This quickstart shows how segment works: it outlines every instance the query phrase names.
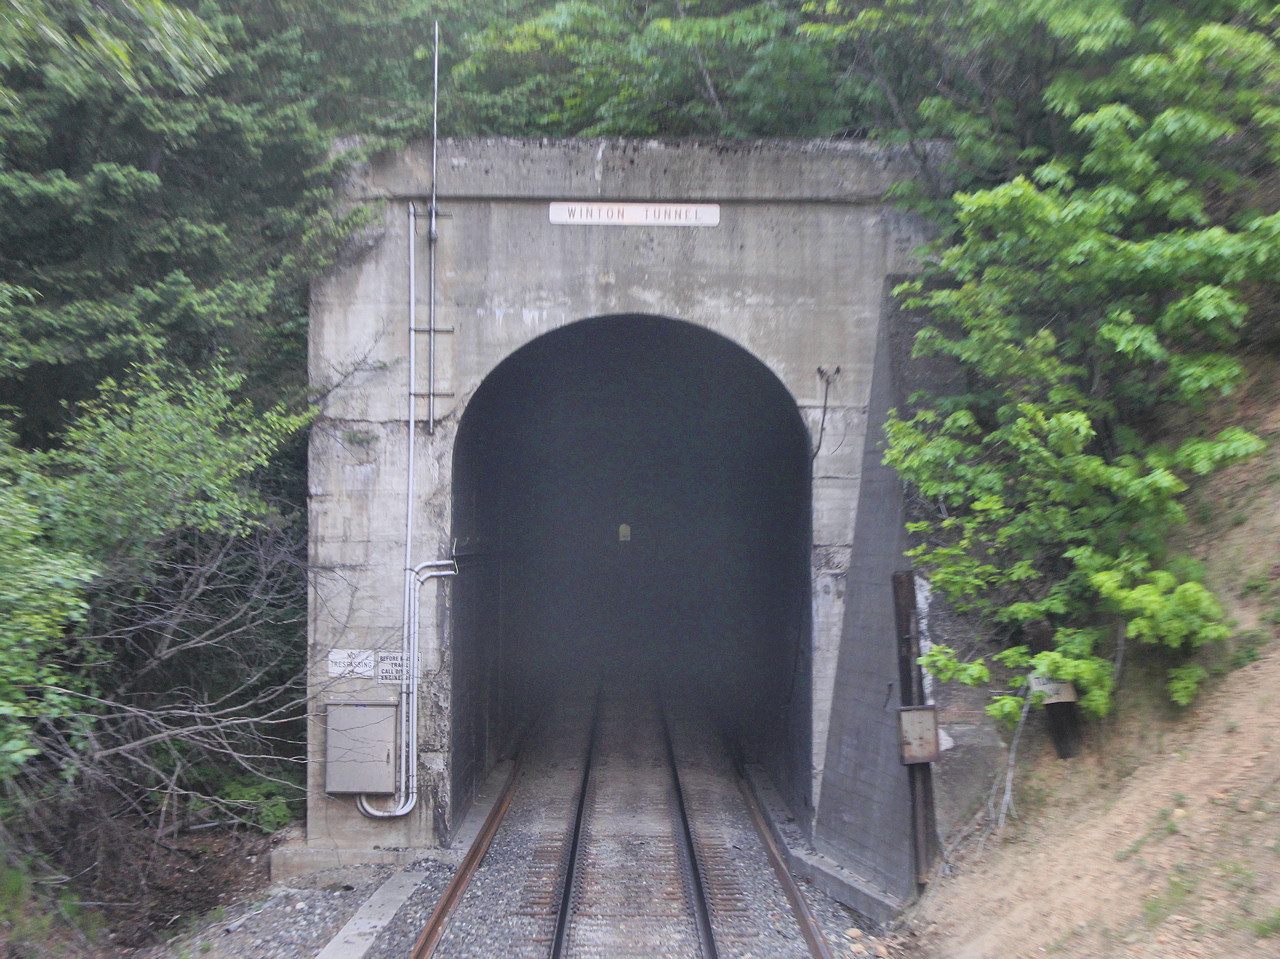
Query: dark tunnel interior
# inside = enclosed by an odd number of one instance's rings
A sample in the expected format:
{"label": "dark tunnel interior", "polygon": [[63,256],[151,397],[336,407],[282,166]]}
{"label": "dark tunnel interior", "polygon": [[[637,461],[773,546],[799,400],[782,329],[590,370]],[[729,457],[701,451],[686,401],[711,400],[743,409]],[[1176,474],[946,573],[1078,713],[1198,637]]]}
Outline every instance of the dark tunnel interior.
{"label": "dark tunnel interior", "polygon": [[800,803],[807,801],[810,735],[810,454],[807,434],[792,396],[763,364],[733,342],[692,324],[653,316],[629,315],[586,319],[543,336],[511,355],[488,376],[465,411],[455,446],[453,512],[460,573],[452,586],[452,784],[455,814],[461,813],[488,767],[511,752],[522,731],[548,699],[569,687],[624,682],[694,699]]}

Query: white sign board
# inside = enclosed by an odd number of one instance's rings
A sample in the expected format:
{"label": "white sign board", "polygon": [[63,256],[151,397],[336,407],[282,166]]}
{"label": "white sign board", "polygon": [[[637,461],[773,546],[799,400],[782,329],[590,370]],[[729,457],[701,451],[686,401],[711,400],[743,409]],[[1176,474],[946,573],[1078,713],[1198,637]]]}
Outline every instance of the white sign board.
{"label": "white sign board", "polygon": [[1078,698],[1074,685],[1070,682],[1048,678],[1033,674],[1027,677],[1031,694],[1044,693],[1043,704],[1049,704],[1063,702],[1076,702]]}
{"label": "white sign board", "polygon": [[384,653],[378,653],[377,672],[378,683],[389,684],[398,684],[402,682],[404,675],[404,656],[399,653]]}
{"label": "white sign board", "polygon": [[589,201],[577,202],[552,201],[549,208],[550,223],[556,225],[609,226],[657,226],[718,227],[720,220],[720,204],[699,204]]}
{"label": "white sign board", "polygon": [[372,678],[375,674],[375,651],[362,649],[331,649],[328,655],[328,676],[336,678]]}

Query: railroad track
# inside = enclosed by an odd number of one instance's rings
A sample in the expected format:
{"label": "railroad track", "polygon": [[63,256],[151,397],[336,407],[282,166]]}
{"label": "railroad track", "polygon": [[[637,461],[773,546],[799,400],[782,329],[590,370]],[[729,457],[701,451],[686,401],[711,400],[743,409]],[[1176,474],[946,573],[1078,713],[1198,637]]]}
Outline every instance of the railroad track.
{"label": "railroad track", "polygon": [[[732,775],[723,752],[692,724],[669,723],[658,704],[637,698],[605,698],[587,715],[581,706],[559,735],[539,745],[511,781],[418,940],[410,959],[454,959],[479,955],[563,959],[693,957],[708,959],[769,955],[783,957],[830,956],[823,938],[764,830],[749,818],[749,796]],[[747,845],[758,853],[743,862]]]}

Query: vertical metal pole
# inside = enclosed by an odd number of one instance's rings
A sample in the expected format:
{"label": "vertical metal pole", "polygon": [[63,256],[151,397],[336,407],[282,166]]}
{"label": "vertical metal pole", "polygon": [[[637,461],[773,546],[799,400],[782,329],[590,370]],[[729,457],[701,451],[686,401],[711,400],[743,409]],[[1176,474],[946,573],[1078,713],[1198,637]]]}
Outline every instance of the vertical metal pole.
{"label": "vertical metal pole", "polygon": [[[422,572],[431,563],[415,568],[413,554],[417,408],[417,303],[416,236],[417,206],[411,201],[407,209],[407,269],[408,381],[406,395],[407,458],[404,533],[404,552],[400,700],[400,762],[397,777],[396,806],[390,810],[380,810],[369,805],[367,795],[357,795],[357,806],[362,813],[373,818],[391,818],[405,815],[416,807],[419,790],[417,760],[417,733],[420,666],[419,619],[417,597],[420,573],[424,578],[453,574],[448,572]],[[436,238],[436,121],[433,116],[429,251],[428,390],[427,430],[434,434],[435,408],[435,270],[434,245]],[[437,21],[435,29],[434,108],[438,111],[438,63],[439,29]]]}
{"label": "vertical metal pole", "polygon": [[921,692],[916,679],[915,661],[917,657],[915,635],[915,602],[914,575],[909,571],[899,571],[892,574],[893,599],[897,640],[900,698],[902,706],[923,705]]}
{"label": "vertical metal pole", "polygon": [[[895,620],[897,632],[899,677],[901,705],[906,707],[926,705],[925,701],[922,669],[917,662],[920,654],[917,624],[914,574],[910,571],[899,571],[892,574]],[[932,772],[929,763],[914,763],[907,766],[912,819],[913,848],[917,883],[922,886],[928,882],[933,860],[936,832]]]}
{"label": "vertical metal pole", "polygon": [[417,677],[412,673],[413,633],[413,495],[413,471],[417,456],[417,397],[413,396],[417,387],[417,206],[411,202],[408,206],[408,389],[406,399],[406,426],[408,433],[404,454],[408,461],[404,470],[404,601],[402,615],[401,662],[401,773],[403,788],[397,808],[417,803]]}
{"label": "vertical metal pole", "polygon": [[437,213],[438,113],[439,77],[439,24],[436,20],[434,28],[433,73],[433,99],[431,189],[428,238],[429,246],[429,262],[428,279],[429,291],[428,314],[428,405],[427,430],[429,435],[433,435],[436,418],[436,361],[435,357],[436,323],[436,263],[435,252],[438,235]]}

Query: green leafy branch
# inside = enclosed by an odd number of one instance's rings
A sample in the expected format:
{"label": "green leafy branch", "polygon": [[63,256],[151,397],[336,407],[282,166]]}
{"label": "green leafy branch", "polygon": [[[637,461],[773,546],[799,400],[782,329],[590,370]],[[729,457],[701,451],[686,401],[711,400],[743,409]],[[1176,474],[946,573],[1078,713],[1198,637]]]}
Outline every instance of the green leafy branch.
{"label": "green leafy branch", "polygon": [[[1105,653],[1116,635],[1184,654],[1227,636],[1222,611],[1193,563],[1168,553],[1168,533],[1186,520],[1180,498],[1192,480],[1258,452],[1262,441],[1236,426],[1169,445],[1154,438],[1151,425],[1172,408],[1198,409],[1235,389],[1243,373],[1233,350],[1245,329],[1250,296],[1274,283],[1280,263],[1277,212],[1257,205],[1256,179],[1273,170],[1279,144],[1275,95],[1280,56],[1271,33],[1242,10],[1232,23],[1185,23],[1179,33],[1110,18],[1106,31],[1062,34],[1083,6],[1064,2],[1045,12],[1041,27],[1089,54],[1126,36],[1126,52],[1099,71],[1071,58],[1045,88],[1045,105],[1072,133],[1059,151],[1003,183],[954,196],[956,238],[939,244],[932,274],[899,291],[932,321],[917,340],[917,353],[946,356],[967,374],[967,389],[952,397],[925,398],[890,421],[888,462],[913,484],[932,510],[912,527],[921,542],[910,554],[957,605],[986,619],[1012,648],[998,657],[1004,665],[1075,683],[1087,712],[1101,716],[1109,709],[1114,669]],[[953,651],[941,646],[925,659],[936,676],[982,685],[990,681],[985,662],[959,663]],[[1185,661],[1169,672],[1169,693],[1176,703],[1190,703],[1205,671]],[[1030,655],[1020,637],[1033,621],[1050,624],[1053,648]],[[1024,695],[1007,693],[992,700],[992,713],[1017,718]]]}

